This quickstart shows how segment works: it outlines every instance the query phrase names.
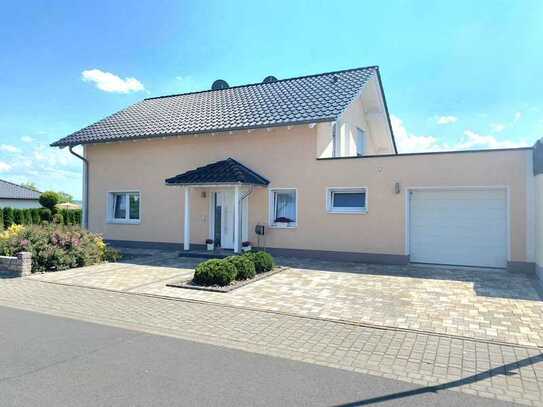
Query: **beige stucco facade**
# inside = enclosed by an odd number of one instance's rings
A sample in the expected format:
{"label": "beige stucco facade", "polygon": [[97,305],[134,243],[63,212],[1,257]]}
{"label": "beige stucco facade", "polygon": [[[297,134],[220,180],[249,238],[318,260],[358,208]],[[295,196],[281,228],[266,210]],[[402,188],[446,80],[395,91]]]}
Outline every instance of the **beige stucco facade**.
{"label": "beige stucco facade", "polygon": [[[305,125],[210,135],[173,137],[158,139],[87,145],[84,150],[89,163],[89,229],[104,234],[107,239],[152,242],[183,243],[183,190],[179,187],[165,186],[164,179],[228,157],[232,157],[269,180],[269,187],[296,188],[298,197],[297,228],[277,229],[266,227],[265,242],[266,247],[399,255],[408,255],[406,239],[406,189],[416,187],[454,187],[499,186],[507,188],[509,199],[510,262],[531,262],[528,242],[529,216],[527,196],[527,179],[530,175],[528,160],[532,150],[524,150],[369,157],[319,160],[322,141],[330,127],[329,122],[313,126]],[[368,187],[368,212],[364,214],[335,214],[326,212],[326,190],[331,187]],[[107,193],[120,191],[139,191],[141,195],[141,223],[128,225],[107,223]],[[191,243],[202,244],[209,234],[209,195],[196,188],[191,194]],[[257,242],[253,231],[256,224],[268,224],[268,189],[261,188],[255,190],[249,198],[248,207],[249,240]],[[395,183],[400,184],[400,193],[395,192]]]}

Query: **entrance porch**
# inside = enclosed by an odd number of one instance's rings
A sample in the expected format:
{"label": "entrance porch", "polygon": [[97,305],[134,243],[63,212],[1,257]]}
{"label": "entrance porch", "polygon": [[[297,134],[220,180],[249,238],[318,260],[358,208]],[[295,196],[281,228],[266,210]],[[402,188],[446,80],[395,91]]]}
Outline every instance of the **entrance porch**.
{"label": "entrance porch", "polygon": [[191,194],[196,190],[209,196],[208,239],[212,240],[216,248],[233,250],[236,254],[241,251],[242,241],[248,240],[248,213],[249,209],[248,198],[256,188],[267,187],[269,181],[232,158],[228,158],[178,175],[171,178],[166,179],[166,185],[183,187],[184,191],[183,245],[185,251],[190,251],[191,223]]}

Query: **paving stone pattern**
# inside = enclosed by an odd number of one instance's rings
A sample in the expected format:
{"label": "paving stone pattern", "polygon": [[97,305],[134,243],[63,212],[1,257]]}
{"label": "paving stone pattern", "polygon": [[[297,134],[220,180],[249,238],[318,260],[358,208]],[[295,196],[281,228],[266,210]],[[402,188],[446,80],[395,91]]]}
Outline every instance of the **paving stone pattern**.
{"label": "paving stone pattern", "polygon": [[427,391],[453,390],[490,398],[512,401],[532,406],[543,405],[543,355],[540,349],[506,345],[398,330],[366,327],[333,321],[252,310],[218,304],[210,304],[145,296],[132,293],[109,291],[46,283],[36,278],[0,279],[0,305],[41,312],[186,339],[258,353],[382,376],[432,387]]}
{"label": "paving stone pattern", "polygon": [[289,265],[290,269],[227,293],[215,293],[168,287],[166,283],[187,280],[192,277],[193,267],[202,260],[178,257],[176,252],[147,251],[148,256],[129,258],[125,264],[109,264],[55,273],[36,275],[31,278],[76,285],[204,301],[327,319],[429,332],[530,346],[543,346],[543,302],[535,279],[522,274],[515,274],[500,270],[425,266],[370,265],[357,263],[340,263],[301,259],[277,259],[280,264]]}

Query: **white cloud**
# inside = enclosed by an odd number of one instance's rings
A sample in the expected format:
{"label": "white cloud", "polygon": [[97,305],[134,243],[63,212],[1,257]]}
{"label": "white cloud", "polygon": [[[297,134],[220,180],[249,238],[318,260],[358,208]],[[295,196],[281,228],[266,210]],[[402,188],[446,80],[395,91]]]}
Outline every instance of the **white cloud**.
{"label": "white cloud", "polygon": [[454,123],[458,121],[458,118],[454,116],[439,116],[437,119],[437,124],[442,125],[450,124]]}
{"label": "white cloud", "polygon": [[33,138],[29,136],[22,136],[20,140],[25,143],[32,143],[34,142],[34,138]]}
{"label": "white cloud", "polygon": [[399,152],[404,153],[431,151],[438,151],[447,148],[439,142],[434,136],[418,136],[407,131],[401,119],[391,114],[391,122],[394,134],[398,147]]}
{"label": "white cloud", "polygon": [[522,112],[516,112],[514,118],[514,122],[516,122],[520,120],[522,116]]}
{"label": "white cloud", "polygon": [[5,152],[11,153],[15,153],[19,151],[19,150],[16,146],[4,144],[1,144],[0,147],[0,151]]}
{"label": "white cloud", "polygon": [[488,135],[483,135],[471,130],[465,130],[463,135],[460,139],[453,143],[449,144],[432,135],[417,135],[408,131],[401,119],[391,114],[391,122],[399,153],[442,151],[448,151],[478,149],[516,148],[530,145],[531,144],[524,140],[519,141],[499,140],[496,137]]}
{"label": "white cloud", "polygon": [[491,124],[490,126],[493,132],[494,132],[498,133],[503,131],[506,127],[506,125],[502,123],[493,123],[495,124]]}
{"label": "white cloud", "polygon": [[127,93],[141,91],[145,90],[142,83],[133,77],[128,77],[124,79],[112,73],[102,71],[99,69],[92,69],[90,70],[86,70],[82,72],[82,80],[86,82],[94,82],[97,88],[106,92]]}
{"label": "white cloud", "polygon": [[465,150],[466,149],[488,149],[511,148],[524,147],[529,144],[525,141],[520,141],[516,142],[507,140],[498,140],[493,136],[486,135],[482,135],[471,130],[466,130],[464,133],[464,137],[459,143],[455,145],[455,149]]}
{"label": "white cloud", "polygon": [[11,170],[11,165],[5,162],[1,161],[0,162],[0,172],[7,172]]}

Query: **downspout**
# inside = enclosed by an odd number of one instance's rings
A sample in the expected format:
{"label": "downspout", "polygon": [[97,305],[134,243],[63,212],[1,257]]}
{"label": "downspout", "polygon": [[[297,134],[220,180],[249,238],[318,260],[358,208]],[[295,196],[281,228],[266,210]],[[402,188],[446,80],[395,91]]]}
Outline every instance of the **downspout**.
{"label": "downspout", "polygon": [[70,153],[83,161],[83,220],[83,227],[88,230],[88,217],[89,219],[88,212],[89,214],[88,207],[88,189],[89,173],[88,168],[89,164],[86,158],[73,151],[73,146],[70,145],[69,148]]}

